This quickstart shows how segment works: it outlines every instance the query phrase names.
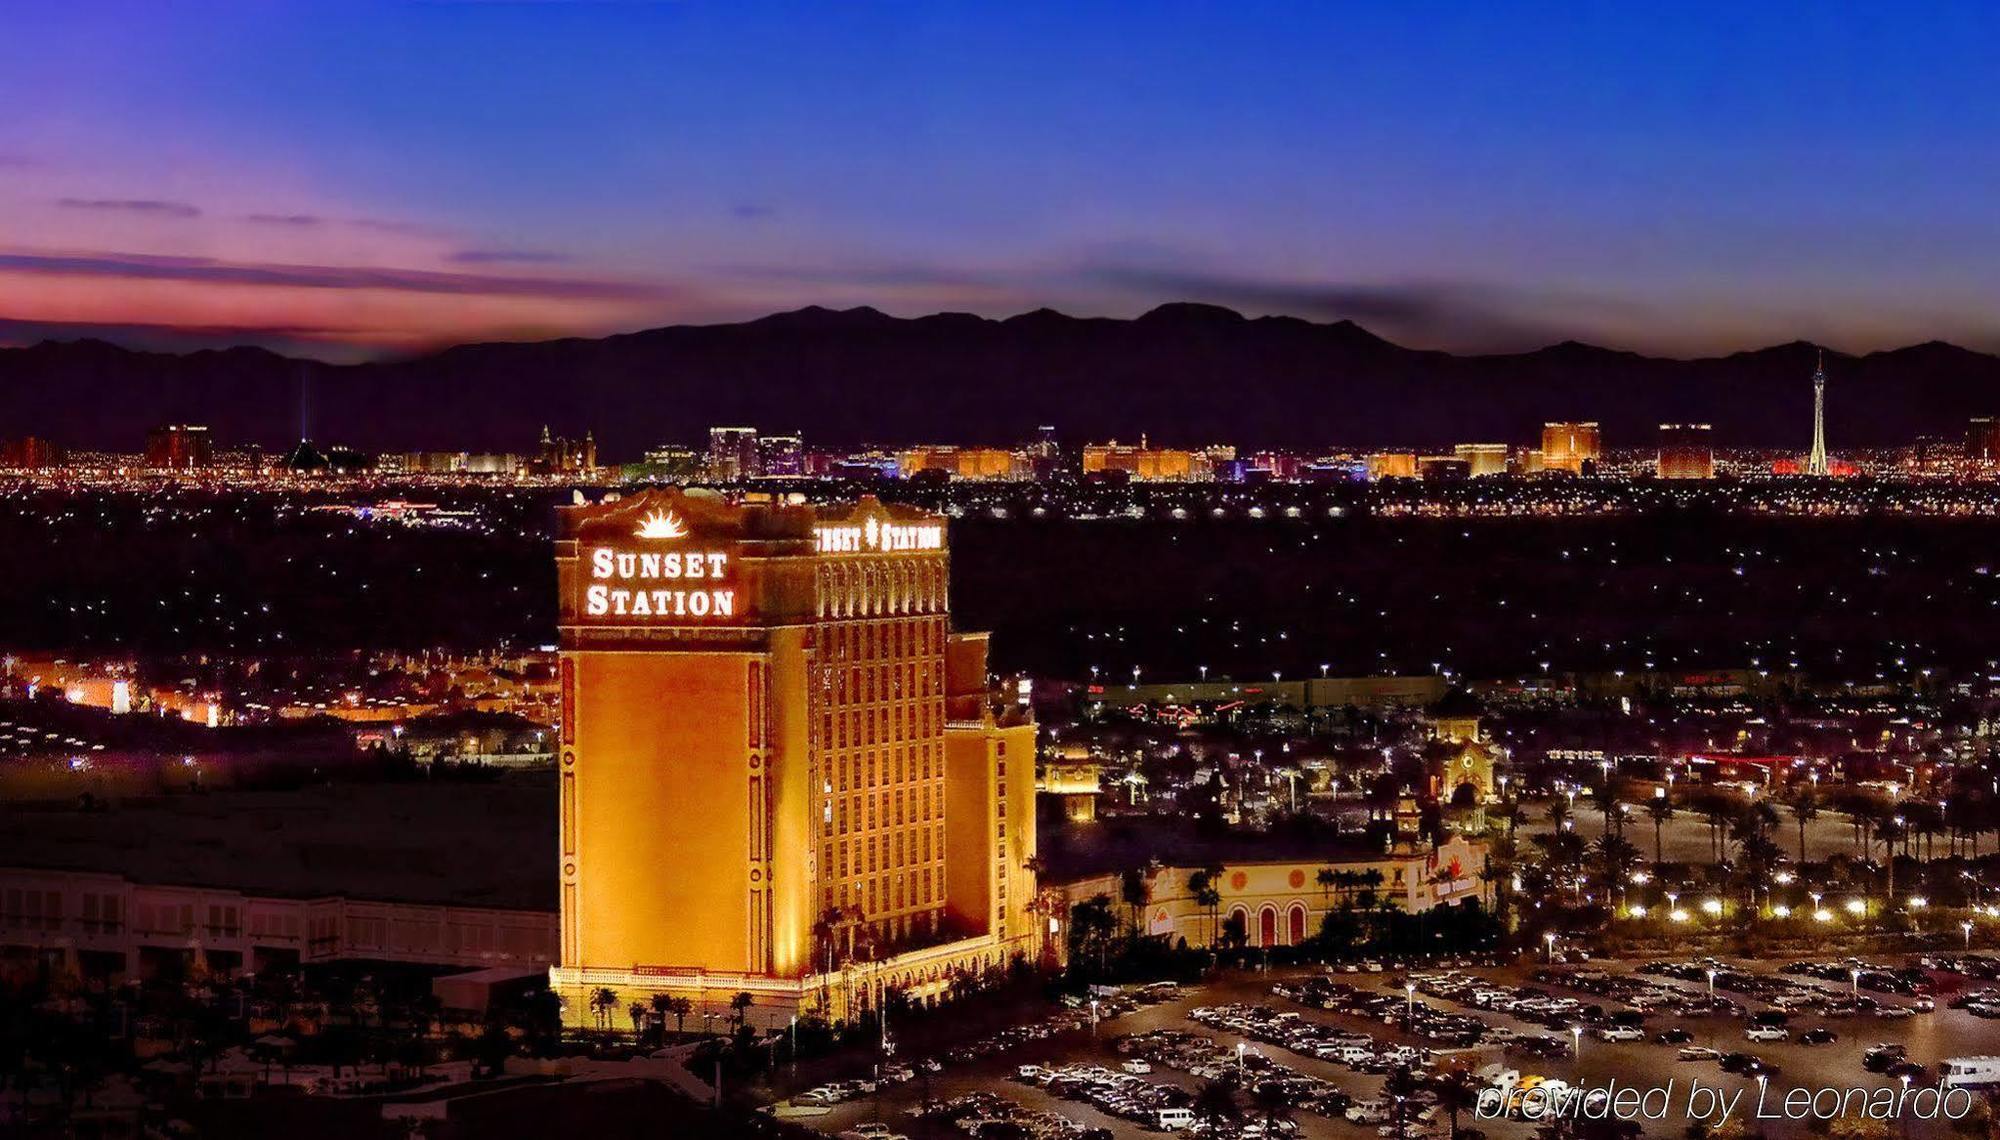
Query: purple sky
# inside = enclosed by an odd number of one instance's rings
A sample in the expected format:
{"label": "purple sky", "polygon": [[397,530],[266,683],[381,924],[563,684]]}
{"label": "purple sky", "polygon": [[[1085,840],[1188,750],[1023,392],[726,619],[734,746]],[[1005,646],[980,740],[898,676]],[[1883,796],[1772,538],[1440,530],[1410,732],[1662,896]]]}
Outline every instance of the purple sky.
{"label": "purple sky", "polygon": [[475,338],[547,336],[746,317],[810,303],[1004,315],[1047,304],[1077,314],[1130,315],[1172,299],[1325,319],[1349,317],[1409,345],[1513,349],[1570,337],[1651,351],[1698,354],[1806,337],[1858,351],[1934,338],[2000,348],[2000,98],[1988,61],[2000,22],[1990,6],[1401,4],[514,3],[22,2],[9,5],[0,66],[0,344],[93,333],[136,344],[264,343],[337,357]]}

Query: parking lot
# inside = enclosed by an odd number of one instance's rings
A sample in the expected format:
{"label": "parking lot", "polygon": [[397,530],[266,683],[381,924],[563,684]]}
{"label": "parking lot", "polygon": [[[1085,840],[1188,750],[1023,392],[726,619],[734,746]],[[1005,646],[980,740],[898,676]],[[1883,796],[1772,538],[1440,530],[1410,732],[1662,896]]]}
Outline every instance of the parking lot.
{"label": "parking lot", "polygon": [[[1939,1060],[2000,1049],[2000,1003],[1999,962],[1936,961],[1936,969],[1835,959],[1813,962],[1624,961],[1494,967],[1471,965],[1329,974],[1321,969],[1227,974],[1150,1002],[1101,1002],[1095,1026],[1084,1010],[1056,1010],[1019,1032],[994,1034],[926,1056],[901,1058],[912,1078],[831,1105],[805,1122],[832,1135],[878,1121],[894,1135],[968,1135],[964,1122],[1012,1117],[1032,1136],[1078,1135],[1097,1129],[1119,1138],[1161,1134],[1158,1109],[1188,1106],[1207,1082],[1235,1067],[1246,1090],[1266,1085],[1283,1091],[1300,1137],[1390,1135],[1394,1103],[1384,1098],[1384,1080],[1401,1064],[1433,1070],[1449,1065],[1491,1078],[1644,1088],[1697,1081],[1728,1094],[1744,1093],[1738,1113],[1752,1112],[1761,1072],[1773,1103],[1789,1088],[1899,1089],[1895,1050],[1862,1059],[1878,1043],[1902,1049],[1914,1084],[1934,1083]],[[1443,1134],[1445,1121],[1419,1093],[1401,1107],[1414,1132]],[[1520,1120],[1469,1120],[1492,1137],[1528,1137],[1534,1126]],[[1242,1096],[1243,1134],[1260,1135],[1265,1111]],[[1680,1135],[1688,1121],[1684,1116],[1647,1126],[1648,1135]],[[1768,1134],[1803,1132],[1790,1122],[1769,1121]],[[1921,1136],[1944,1128],[1916,1121],[1904,1131]],[[913,1111],[927,1103],[954,1107],[923,1118]]]}

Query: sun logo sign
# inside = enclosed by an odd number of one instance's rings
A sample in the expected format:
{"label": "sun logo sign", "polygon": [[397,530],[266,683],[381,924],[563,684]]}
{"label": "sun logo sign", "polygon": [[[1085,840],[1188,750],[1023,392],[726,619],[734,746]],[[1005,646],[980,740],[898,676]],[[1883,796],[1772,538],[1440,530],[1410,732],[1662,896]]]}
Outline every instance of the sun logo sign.
{"label": "sun logo sign", "polygon": [[637,537],[647,539],[679,539],[687,536],[687,526],[674,512],[656,510],[644,518],[636,532]]}

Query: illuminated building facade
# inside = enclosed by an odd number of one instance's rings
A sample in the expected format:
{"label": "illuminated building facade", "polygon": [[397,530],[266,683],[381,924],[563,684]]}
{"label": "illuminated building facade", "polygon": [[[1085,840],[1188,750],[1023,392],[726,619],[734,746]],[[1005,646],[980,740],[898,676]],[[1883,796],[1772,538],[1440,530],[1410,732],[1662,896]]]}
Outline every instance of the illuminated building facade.
{"label": "illuminated building facade", "polygon": [[1711,479],[1715,473],[1711,425],[1705,424],[1664,424],[1660,426],[1660,436],[1657,469],[1658,476],[1663,479]]}
{"label": "illuminated building facade", "polygon": [[1423,456],[1417,458],[1416,467],[1419,478],[1427,482],[1438,481],[1461,481],[1471,477],[1472,469],[1469,460],[1453,456]]}
{"label": "illuminated building facade", "polygon": [[1378,452],[1366,456],[1367,477],[1373,480],[1393,478],[1412,479],[1418,475],[1417,456],[1411,452]]}
{"label": "illuminated building facade", "polygon": [[905,449],[897,454],[897,469],[902,476],[909,477],[932,471],[942,472],[951,478],[975,480],[1010,480],[1025,479],[1032,474],[1032,460],[1005,449],[943,446]]}
{"label": "illuminated building facade", "polygon": [[152,469],[186,471],[207,467],[212,459],[212,442],[208,427],[196,425],[168,425],[148,431],[144,454],[145,466]]}
{"label": "illuminated building facade", "polygon": [[1976,464],[1988,465],[2000,463],[2000,418],[1984,416],[1970,419],[1964,443],[1964,458]]}
{"label": "illuminated building facade", "polygon": [[751,427],[712,427],[709,434],[708,466],[710,478],[727,481],[747,478],[757,473],[757,431]]}
{"label": "illuminated building facade", "polygon": [[1466,462],[1470,476],[1475,477],[1506,474],[1508,467],[1508,446],[1503,443],[1467,443],[1454,446],[1454,456]]}
{"label": "illuminated building facade", "polygon": [[38,470],[62,466],[66,458],[64,451],[61,447],[44,438],[29,436],[0,443],[0,467],[25,470]]}
{"label": "illuminated building facade", "polygon": [[847,508],[728,501],[709,492],[670,490],[564,509],[557,554],[561,595],[560,964],[551,974],[573,1020],[587,1017],[589,992],[608,985],[628,1001],[665,991],[721,1008],[735,992],[750,992],[762,1018],[781,1024],[793,1012],[848,1018],[895,988],[918,1000],[944,994],[955,970],[989,971],[1036,950],[1033,903],[1035,725],[1023,714],[988,700],[984,635],[955,634],[948,625],[948,555],[942,518],[867,498]]}
{"label": "illuminated building facade", "polygon": [[1586,463],[1594,469],[1601,455],[1601,436],[1599,424],[1595,422],[1550,422],[1543,425],[1542,448],[1544,470],[1582,473]]}
{"label": "illuminated building facade", "polygon": [[1106,444],[1085,446],[1082,457],[1082,472],[1087,477],[1121,471],[1135,481],[1185,481],[1209,477],[1209,464],[1206,454],[1178,449],[1151,448],[1143,439],[1138,446],[1120,445],[1115,440]]}
{"label": "illuminated building facade", "polygon": [[540,436],[538,456],[532,465],[533,473],[541,475],[589,475],[595,473],[598,467],[596,446],[593,434],[587,431],[582,441],[552,435],[545,425]]}
{"label": "illuminated building facade", "polygon": [[[1478,871],[1487,862],[1485,845],[1455,834],[1435,849],[1409,847],[1385,853],[1325,853],[1309,859],[1278,859],[1227,863],[1220,878],[1212,884],[1219,898],[1212,908],[1203,904],[1190,887],[1190,879],[1202,868],[1198,865],[1150,866],[1144,873],[1145,906],[1142,919],[1144,933],[1197,947],[1230,944],[1259,948],[1302,944],[1319,932],[1326,918],[1344,901],[1318,885],[1317,876],[1324,867],[1343,872],[1380,872],[1380,893],[1394,900],[1405,913],[1418,914],[1437,906],[1455,904],[1479,895]],[[1060,888],[1071,907],[1097,896],[1122,897],[1121,872],[1109,871],[1068,880]]]}
{"label": "illuminated building facade", "polygon": [[756,443],[756,475],[768,477],[797,477],[806,474],[805,450],[801,434],[758,436]]}

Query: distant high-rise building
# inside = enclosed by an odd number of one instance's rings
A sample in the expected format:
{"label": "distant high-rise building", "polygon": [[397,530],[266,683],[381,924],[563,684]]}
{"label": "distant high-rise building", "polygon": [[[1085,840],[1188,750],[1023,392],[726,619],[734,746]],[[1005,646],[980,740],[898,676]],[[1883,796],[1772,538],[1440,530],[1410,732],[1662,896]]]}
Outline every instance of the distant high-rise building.
{"label": "distant high-rise building", "polygon": [[711,427],[709,434],[709,477],[721,481],[730,481],[748,478],[757,474],[757,431],[751,427]]}
{"label": "distant high-rise building", "polygon": [[191,470],[207,467],[212,460],[212,441],[207,427],[196,425],[167,425],[152,430],[147,435],[144,454],[145,466],[157,470]]}
{"label": "distant high-rise building", "polygon": [[1027,478],[1032,469],[1029,459],[1001,448],[962,448],[951,445],[907,449],[898,453],[896,463],[898,474],[907,478],[930,472],[939,472],[950,478],[981,480],[1009,480]]}
{"label": "distant high-rise building", "polygon": [[1376,452],[1368,455],[1365,460],[1367,477],[1372,480],[1396,478],[1408,479],[1418,477],[1418,458],[1413,452]]}
{"label": "distant high-rise building", "polygon": [[1987,416],[1972,418],[1969,423],[1964,445],[1964,458],[1972,462],[1985,464],[2000,463],[2000,418]]}
{"label": "distant high-rise building", "polygon": [[1454,456],[1427,456],[1416,458],[1417,475],[1426,482],[1451,482],[1462,481],[1471,477],[1471,466],[1468,460]]}
{"label": "distant high-rise building", "polygon": [[1826,476],[1830,474],[1824,431],[1824,392],[1826,380],[1823,363],[1823,351],[1821,349],[1813,378],[1814,402],[1812,441],[1805,472],[1812,476]]}
{"label": "distant high-rise building", "polygon": [[1503,443],[1467,443],[1454,446],[1454,456],[1466,462],[1470,476],[1475,477],[1506,474],[1508,465],[1508,446]]}
{"label": "distant high-rise building", "polygon": [[1594,468],[1601,455],[1601,436],[1599,424],[1595,422],[1551,422],[1544,424],[1542,436],[1543,469],[1551,471],[1583,472],[1586,462]]}
{"label": "distant high-rise building", "polygon": [[797,477],[805,474],[805,461],[802,437],[798,434],[759,436],[756,441],[756,474],[765,477]]}
{"label": "distant high-rise building", "polygon": [[1656,474],[1663,479],[1709,479],[1714,477],[1714,455],[1711,424],[1662,424],[1659,429],[1660,435]]}
{"label": "distant high-rise building", "polygon": [[7,441],[0,445],[0,467],[22,470],[36,470],[62,466],[66,457],[61,447],[44,438],[29,436]]}
{"label": "distant high-rise building", "polygon": [[1107,444],[1086,446],[1083,451],[1082,470],[1086,478],[1120,472],[1134,481],[1184,481],[1209,478],[1210,464],[1206,454],[1177,449],[1151,448],[1143,436],[1139,446],[1121,445],[1114,440]]}
{"label": "distant high-rise building", "polygon": [[1036,459],[1053,460],[1060,455],[1060,446],[1056,428],[1051,425],[1038,426],[1034,439],[1029,448],[1030,455]]}
{"label": "distant high-rise building", "polygon": [[644,451],[640,472],[643,476],[660,479],[689,479],[699,477],[704,467],[704,457],[692,447],[681,445],[663,444]]}
{"label": "distant high-rise building", "polygon": [[552,436],[548,427],[544,425],[539,443],[539,455],[532,465],[533,473],[543,475],[586,475],[594,473],[598,467],[594,435],[588,431],[581,441]]}

